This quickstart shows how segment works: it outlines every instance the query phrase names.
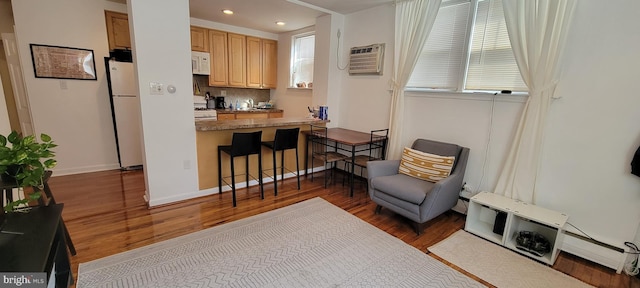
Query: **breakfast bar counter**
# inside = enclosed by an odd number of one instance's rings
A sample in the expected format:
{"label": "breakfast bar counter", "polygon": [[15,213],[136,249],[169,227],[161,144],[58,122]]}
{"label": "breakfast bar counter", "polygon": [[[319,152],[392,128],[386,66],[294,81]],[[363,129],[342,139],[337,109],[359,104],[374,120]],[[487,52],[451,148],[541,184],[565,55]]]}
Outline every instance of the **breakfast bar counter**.
{"label": "breakfast bar counter", "polygon": [[[218,193],[217,147],[221,145],[231,145],[233,132],[249,132],[262,131],[262,141],[273,141],[277,128],[300,128],[300,132],[310,130],[310,124],[323,125],[330,121],[311,118],[271,118],[267,119],[206,120],[196,120],[196,147],[197,151],[199,190],[211,189],[210,193]],[[272,169],[273,163],[271,150],[265,148],[262,152],[263,169],[269,175],[273,175]],[[299,151],[299,167],[303,171],[304,163],[305,139],[304,135],[299,135],[298,143]],[[286,150],[285,165],[289,170],[295,170],[295,158],[294,150]],[[223,177],[230,176],[229,156],[223,155],[222,170]],[[257,175],[257,155],[251,155],[250,160],[250,175]],[[237,157],[236,162],[236,174],[244,174],[244,157]],[[246,182],[236,180],[237,187],[244,187]],[[265,194],[272,190],[269,184],[265,189]],[[223,191],[229,191],[230,187],[223,187]],[[272,182],[264,175],[266,183]],[[250,185],[258,184],[254,180]]]}
{"label": "breakfast bar counter", "polygon": [[252,128],[259,128],[276,127],[287,126],[308,125],[312,124],[316,125],[329,122],[328,120],[322,120],[314,118],[270,118],[266,119],[246,119],[224,120],[196,120],[196,131],[211,131],[228,130]]}

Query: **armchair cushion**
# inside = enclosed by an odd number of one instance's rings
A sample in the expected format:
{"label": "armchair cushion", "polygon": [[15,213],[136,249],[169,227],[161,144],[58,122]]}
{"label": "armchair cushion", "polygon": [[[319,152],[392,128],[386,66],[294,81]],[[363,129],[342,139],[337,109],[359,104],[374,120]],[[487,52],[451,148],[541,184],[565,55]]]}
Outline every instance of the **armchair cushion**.
{"label": "armchair cushion", "polygon": [[455,158],[454,156],[442,156],[424,152],[405,147],[403,152],[399,169],[400,173],[423,180],[429,181],[434,183],[447,177],[451,172]]}
{"label": "armchair cushion", "polygon": [[[424,200],[428,191],[432,189],[434,183],[429,182],[402,174],[394,174],[396,175],[377,177],[372,180],[372,185],[382,194],[387,194],[404,201],[417,205],[421,204]],[[397,188],[402,187],[402,190]]]}

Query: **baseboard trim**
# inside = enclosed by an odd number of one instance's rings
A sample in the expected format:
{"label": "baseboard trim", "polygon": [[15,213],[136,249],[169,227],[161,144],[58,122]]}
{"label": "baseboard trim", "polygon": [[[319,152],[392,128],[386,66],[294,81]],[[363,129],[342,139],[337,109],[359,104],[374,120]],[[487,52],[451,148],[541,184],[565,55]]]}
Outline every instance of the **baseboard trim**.
{"label": "baseboard trim", "polygon": [[120,169],[120,165],[116,163],[117,164],[98,165],[92,166],[88,166],[72,168],[62,169],[56,168],[52,169],[54,173],[52,174],[55,176],[60,176],[87,173],[105,171],[111,170]]}
{"label": "baseboard trim", "polygon": [[626,249],[622,247],[618,247],[607,243],[599,242],[568,231],[562,231],[566,235],[564,236],[561,250],[563,251],[591,261],[615,270],[619,274],[621,273],[627,258]]}

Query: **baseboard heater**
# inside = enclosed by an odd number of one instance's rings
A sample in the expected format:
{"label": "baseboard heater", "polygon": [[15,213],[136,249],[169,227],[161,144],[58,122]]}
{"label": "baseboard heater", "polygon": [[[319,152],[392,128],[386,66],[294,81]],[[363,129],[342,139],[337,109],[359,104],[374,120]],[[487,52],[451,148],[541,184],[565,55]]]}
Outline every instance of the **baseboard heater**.
{"label": "baseboard heater", "polygon": [[565,235],[561,250],[563,251],[591,261],[615,270],[619,274],[621,273],[627,258],[626,249],[602,242],[565,230],[563,232]]}

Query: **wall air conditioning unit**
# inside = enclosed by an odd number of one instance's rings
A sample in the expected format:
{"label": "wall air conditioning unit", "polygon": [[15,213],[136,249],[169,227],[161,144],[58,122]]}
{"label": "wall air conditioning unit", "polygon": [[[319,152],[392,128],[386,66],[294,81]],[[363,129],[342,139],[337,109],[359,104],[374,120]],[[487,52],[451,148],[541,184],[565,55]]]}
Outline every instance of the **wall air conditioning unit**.
{"label": "wall air conditioning unit", "polygon": [[385,43],[381,44],[373,44],[368,46],[354,47],[350,48],[349,73],[351,75],[383,75],[384,51]]}

